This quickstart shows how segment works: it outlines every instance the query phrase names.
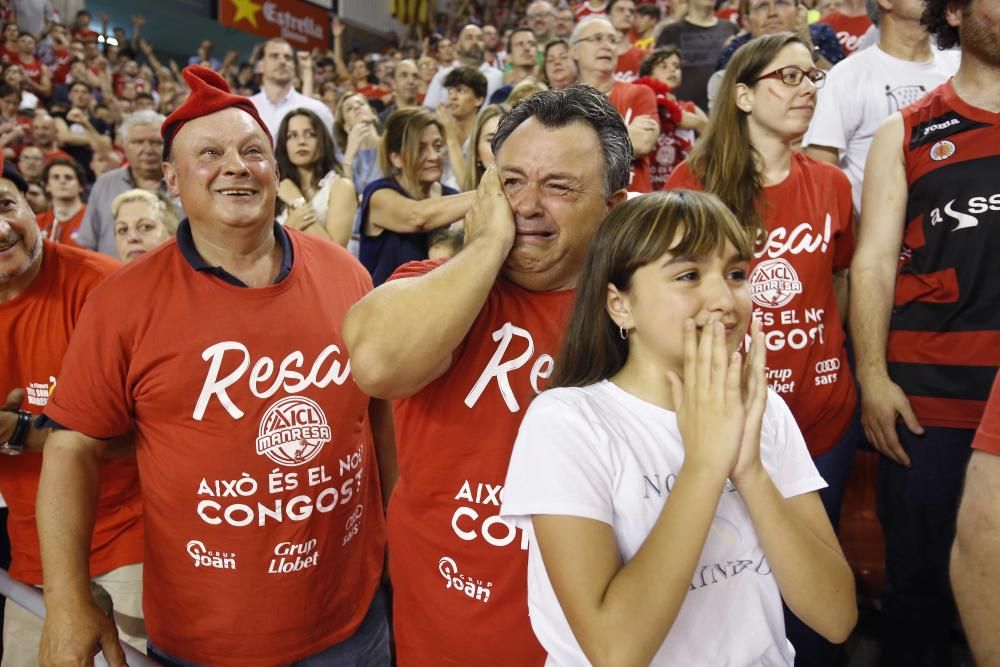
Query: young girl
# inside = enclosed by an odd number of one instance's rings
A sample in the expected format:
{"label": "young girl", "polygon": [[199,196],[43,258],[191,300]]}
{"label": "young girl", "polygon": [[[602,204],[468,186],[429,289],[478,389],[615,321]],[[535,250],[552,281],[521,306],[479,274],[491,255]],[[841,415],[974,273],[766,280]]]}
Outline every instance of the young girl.
{"label": "young girl", "polygon": [[493,104],[485,107],[479,112],[471,135],[470,148],[462,183],[463,191],[476,190],[485,171],[494,161],[494,157],[491,144],[501,117],[510,110],[510,106],[503,104]]}
{"label": "young girl", "polygon": [[716,197],[680,190],[639,197],[613,210],[596,233],[585,267],[567,337],[548,390],[532,403],[521,426],[506,479],[501,515],[529,532],[529,609],[533,628],[554,665],[793,665],[794,650],[785,638],[781,598],[812,627],[835,642],[845,640],[856,620],[853,578],[815,490],[823,486],[792,416],[780,398],[766,389],[763,336],[755,321],[748,361],[742,364],[740,350],[752,314],[747,282],[752,238]]}
{"label": "young girl", "polygon": [[656,146],[650,157],[650,179],[653,192],[661,190],[674,169],[687,157],[697,137],[704,129],[708,116],[692,102],[677,100],[672,92],[680,86],[682,75],[680,50],[675,46],[669,45],[656,49],[645,58],[640,66],[639,77],[633,83],[650,88],[655,93],[661,131]]}

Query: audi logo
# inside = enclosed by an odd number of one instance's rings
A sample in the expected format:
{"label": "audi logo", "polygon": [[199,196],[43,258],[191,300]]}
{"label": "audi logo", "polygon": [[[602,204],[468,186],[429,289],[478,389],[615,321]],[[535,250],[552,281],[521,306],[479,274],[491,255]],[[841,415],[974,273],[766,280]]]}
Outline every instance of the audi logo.
{"label": "audi logo", "polygon": [[819,374],[835,371],[840,369],[841,363],[837,357],[832,359],[822,360],[816,364],[816,373]]}

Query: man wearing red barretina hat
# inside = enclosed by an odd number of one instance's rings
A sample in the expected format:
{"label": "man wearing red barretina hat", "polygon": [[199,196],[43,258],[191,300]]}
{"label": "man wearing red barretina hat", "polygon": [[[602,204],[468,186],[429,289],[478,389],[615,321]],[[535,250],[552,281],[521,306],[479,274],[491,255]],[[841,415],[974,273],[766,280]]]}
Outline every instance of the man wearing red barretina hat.
{"label": "man wearing red barretina hat", "polygon": [[58,390],[44,411],[55,431],[47,442],[38,502],[47,613],[40,658],[41,665],[84,664],[100,647],[112,666],[124,664],[112,626],[87,598],[85,559],[98,481],[97,464],[106,439],[133,430],[145,511],[144,606],[151,653],[171,665],[388,665],[386,610],[379,587],[384,555],[384,527],[373,436],[386,412],[356,388],[341,333],[343,316],[372,286],[365,270],[341,247],[277,225],[273,215],[278,178],[271,137],[250,100],[232,94],[217,73],[197,65],[183,70],[192,94],[163,124],[165,179],[189,217],[180,225],[175,239],[111,276],[88,299],[65,358]]}

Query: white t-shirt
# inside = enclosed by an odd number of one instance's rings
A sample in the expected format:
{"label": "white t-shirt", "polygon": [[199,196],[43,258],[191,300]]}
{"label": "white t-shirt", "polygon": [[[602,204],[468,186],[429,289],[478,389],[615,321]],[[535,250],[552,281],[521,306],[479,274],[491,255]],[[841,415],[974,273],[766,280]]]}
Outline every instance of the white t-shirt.
{"label": "white t-shirt", "polygon": [[319,100],[302,94],[291,87],[286,96],[276,103],[272,103],[263,89],[258,93],[249,98],[254,105],[272,136],[273,141],[277,141],[279,128],[282,121],[287,114],[299,108],[305,108],[316,114],[320,119],[324,127],[332,134],[334,121],[333,113],[326,104]]}
{"label": "white t-shirt", "polygon": [[888,116],[919,99],[948,80],[958,70],[959,51],[942,51],[932,47],[933,58],[927,62],[913,62],[899,59],[888,54],[876,44],[853,55],[836,64],[828,74],[826,84],[819,91],[814,115],[803,141],[803,146],[818,145],[839,149],[839,165],[851,180],[854,209],[859,213],[865,163],[870,145],[876,130]]}
{"label": "white t-shirt", "polygon": [[[533,534],[531,516],[538,513],[584,517],[610,524],[625,563],[632,559],[645,540],[663,509],[685,456],[675,414],[629,394],[609,380],[583,388],[562,388],[544,391],[528,408],[515,444],[502,497],[501,516],[524,530],[529,539],[528,604],[533,630],[549,656],[546,665],[566,667],[589,664],[573,634],[553,590]],[[743,502],[733,486],[727,481],[687,596],[669,633],[650,664],[669,667],[792,666],[795,652],[786,638],[780,594]],[[779,395],[769,391],[761,435],[761,459],[779,491],[787,498],[826,487],[814,465],[792,415]]]}
{"label": "white t-shirt", "polygon": [[[447,93],[444,87],[444,79],[458,64],[440,68],[429,84],[424,100],[423,105],[434,110],[440,102],[447,100]],[[487,85],[486,102],[490,99],[494,92],[503,86],[503,72],[483,62],[478,69],[486,77]]]}
{"label": "white t-shirt", "polygon": [[[335,181],[341,178],[335,170],[331,170],[319,181],[317,189],[312,198],[308,202],[312,207],[317,216],[317,220],[322,222],[325,227],[331,187]],[[283,225],[286,223],[289,211],[286,206],[276,218],[277,222]]]}

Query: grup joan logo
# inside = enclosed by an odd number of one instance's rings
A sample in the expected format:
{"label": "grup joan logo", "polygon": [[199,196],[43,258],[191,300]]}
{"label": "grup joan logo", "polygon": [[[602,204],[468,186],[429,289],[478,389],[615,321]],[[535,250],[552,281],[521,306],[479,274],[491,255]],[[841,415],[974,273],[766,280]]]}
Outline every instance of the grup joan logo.
{"label": "grup joan logo", "polygon": [[788,261],[782,258],[776,258],[760,262],[752,272],[749,279],[751,299],[759,306],[770,308],[778,308],[787,304],[798,294],[803,293],[803,288],[794,269]]}
{"label": "grup joan logo", "polygon": [[315,458],[326,444],[332,439],[332,433],[323,411],[317,403],[308,398],[300,396],[291,396],[279,400],[268,408],[260,422],[256,446],[256,454],[263,454],[276,463],[286,466],[299,466]]}
{"label": "grup joan logo", "polygon": [[236,569],[236,554],[233,552],[225,552],[207,548],[205,544],[199,540],[190,540],[186,546],[186,551],[193,559],[195,568],[202,567],[216,569]]}
{"label": "grup joan logo", "polygon": [[459,572],[456,562],[448,556],[444,556],[439,561],[438,568],[440,573],[446,582],[446,590],[451,589],[464,595],[468,598],[487,603],[493,586],[493,581],[485,581]]}

